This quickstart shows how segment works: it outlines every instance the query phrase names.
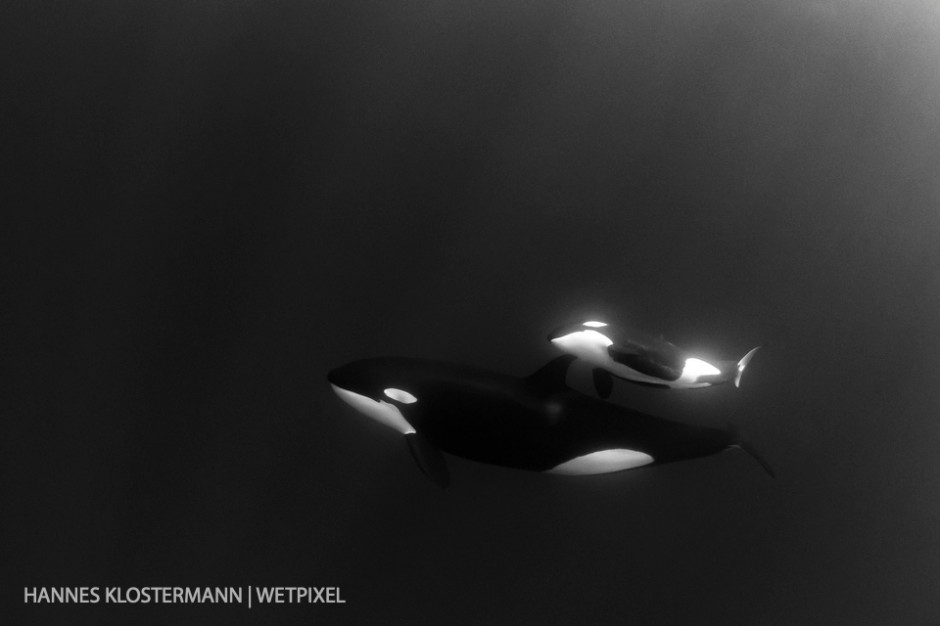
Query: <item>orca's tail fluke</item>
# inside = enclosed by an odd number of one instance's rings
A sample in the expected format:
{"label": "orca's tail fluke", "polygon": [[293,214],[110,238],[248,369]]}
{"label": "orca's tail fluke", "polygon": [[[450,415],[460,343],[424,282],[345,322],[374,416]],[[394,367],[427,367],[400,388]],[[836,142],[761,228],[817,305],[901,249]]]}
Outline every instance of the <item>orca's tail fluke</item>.
{"label": "orca's tail fluke", "polygon": [[736,366],[736,371],[734,379],[734,383],[735,387],[740,387],[740,382],[745,369],[755,354],[760,348],[759,346],[752,349],[739,360]]}

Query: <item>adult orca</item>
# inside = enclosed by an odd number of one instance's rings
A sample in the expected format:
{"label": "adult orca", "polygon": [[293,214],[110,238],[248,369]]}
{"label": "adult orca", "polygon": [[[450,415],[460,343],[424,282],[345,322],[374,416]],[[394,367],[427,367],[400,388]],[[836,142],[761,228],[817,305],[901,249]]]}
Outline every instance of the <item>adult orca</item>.
{"label": "adult orca", "polygon": [[327,378],[338,396],[357,410],[403,434],[420,469],[442,487],[450,482],[442,451],[476,461],[513,468],[573,475],[599,474],[711,455],[733,447],[744,449],[756,459],[772,477],[772,470],[731,427],[725,430],[670,421],[611,404],[572,389],[565,384],[565,374],[574,357],[564,354],[524,379],[466,366],[422,359],[388,357],[359,360],[330,371]]}
{"label": "adult orca", "polygon": [[739,387],[744,370],[760,347],[755,347],[737,361],[718,361],[710,364],[660,337],[656,337],[634,330],[615,331],[602,321],[586,321],[561,327],[548,335],[549,341],[564,352],[579,358],[593,366],[594,383],[599,395],[604,398],[609,397],[612,387],[612,376],[638,383],[656,387],[685,389],[705,387],[730,382]]}

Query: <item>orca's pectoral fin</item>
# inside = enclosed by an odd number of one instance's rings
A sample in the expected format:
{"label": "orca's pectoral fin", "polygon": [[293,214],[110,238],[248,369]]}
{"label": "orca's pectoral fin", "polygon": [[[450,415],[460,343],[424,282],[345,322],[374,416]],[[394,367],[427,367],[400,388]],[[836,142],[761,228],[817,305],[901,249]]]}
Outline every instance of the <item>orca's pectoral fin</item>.
{"label": "orca's pectoral fin", "polygon": [[425,475],[442,488],[446,488],[449,484],[449,472],[443,455],[437,447],[416,431],[405,435],[410,451],[418,466]]}
{"label": "orca's pectoral fin", "polygon": [[609,372],[600,368],[594,368],[592,374],[596,391],[601,398],[606,399],[611,395],[613,384],[613,379]]}

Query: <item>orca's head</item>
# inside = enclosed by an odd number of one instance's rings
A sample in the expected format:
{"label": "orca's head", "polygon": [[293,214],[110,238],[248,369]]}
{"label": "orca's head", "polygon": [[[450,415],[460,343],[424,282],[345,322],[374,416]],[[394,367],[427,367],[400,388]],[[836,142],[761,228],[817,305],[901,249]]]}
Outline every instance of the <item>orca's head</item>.
{"label": "orca's head", "polygon": [[345,402],[363,414],[403,434],[415,433],[415,430],[402,413],[402,408],[418,403],[418,398],[409,391],[401,387],[394,365],[386,359],[368,359],[353,362],[330,371],[327,378],[336,394]]}
{"label": "orca's head", "polygon": [[600,321],[589,320],[577,323],[564,325],[549,334],[548,338],[551,343],[564,352],[589,361],[603,359],[606,354],[606,348],[614,342],[608,335],[607,324]]}

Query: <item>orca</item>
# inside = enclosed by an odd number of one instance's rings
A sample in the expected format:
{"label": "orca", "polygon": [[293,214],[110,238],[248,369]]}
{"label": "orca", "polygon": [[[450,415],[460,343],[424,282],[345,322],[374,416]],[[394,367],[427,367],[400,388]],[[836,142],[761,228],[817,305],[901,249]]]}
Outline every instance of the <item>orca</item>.
{"label": "orca", "polygon": [[530,376],[520,378],[457,364],[422,359],[389,357],[359,360],[333,370],[326,376],[336,394],[353,408],[403,435],[421,471],[443,488],[450,482],[442,451],[459,457],[510,468],[571,475],[601,474],[715,454],[729,448],[741,448],[753,456],[771,476],[773,471],[733,428],[723,429],[685,424],[649,415],[606,402],[572,389],[565,384],[566,372],[574,356],[561,355]]}
{"label": "orca", "polygon": [[710,363],[680,349],[670,342],[638,331],[615,331],[603,321],[587,321],[560,327],[548,335],[549,341],[564,352],[581,359],[591,365],[595,387],[601,397],[608,398],[612,389],[612,376],[636,383],[655,387],[681,389],[701,388],[731,382],[738,388],[745,369],[760,346],[753,348],[738,361],[719,361]]}

